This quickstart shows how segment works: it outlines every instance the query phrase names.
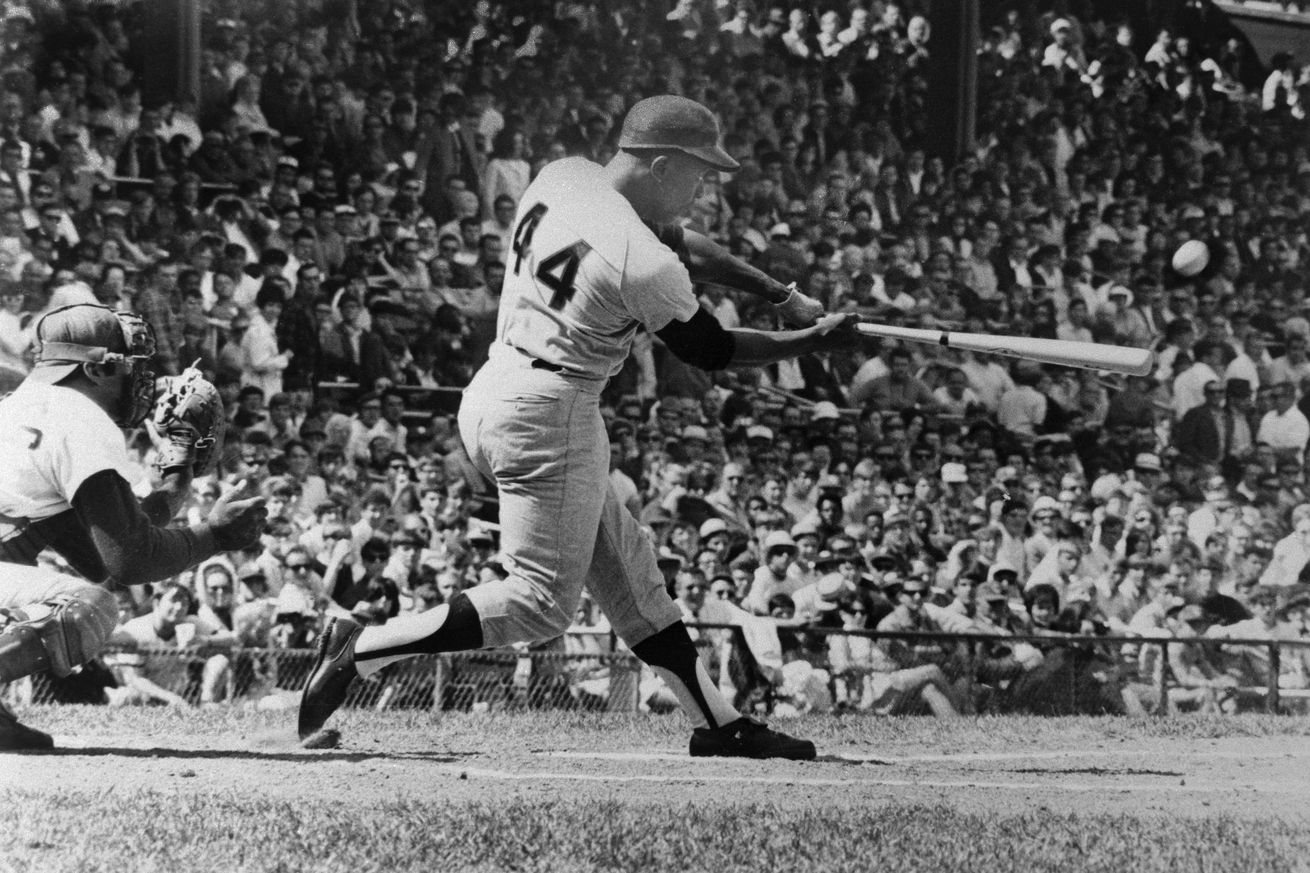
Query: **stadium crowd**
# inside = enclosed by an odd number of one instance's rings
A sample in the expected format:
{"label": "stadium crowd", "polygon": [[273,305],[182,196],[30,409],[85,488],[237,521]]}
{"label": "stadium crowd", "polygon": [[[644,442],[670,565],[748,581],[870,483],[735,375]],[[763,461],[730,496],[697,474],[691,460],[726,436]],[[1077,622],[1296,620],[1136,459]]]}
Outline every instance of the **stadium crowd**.
{"label": "stadium crowd", "polygon": [[[262,548],[212,561],[173,583],[123,596],[119,643],[203,650],[203,676],[152,674],[148,657],[113,655],[115,701],[164,701],[217,700],[233,647],[306,647],[333,610],[381,623],[500,573],[493,500],[463,452],[451,413],[493,339],[500,288],[513,264],[518,198],[542,165],[569,154],[606,162],[627,106],[650,93],[685,93],[715,110],[741,171],[709,176],[688,222],[836,311],[851,308],[883,322],[1155,348],[1157,369],[1129,379],[883,340],[846,359],[816,355],[762,369],[705,374],[683,365],[646,334],[606,393],[615,489],[656,538],[671,592],[690,619],[746,627],[760,668],[793,706],[957,713],[982,705],[960,686],[1009,689],[1018,701],[1075,672],[1093,685],[1088,710],[1127,711],[1150,703],[1097,658],[1063,646],[988,643],[962,667],[960,647],[814,632],[829,629],[1069,636],[1307,638],[1310,538],[1306,449],[1310,438],[1310,143],[1308,69],[1281,54],[1264,67],[1243,40],[1201,20],[1208,4],[1193,4],[1155,33],[1080,2],[1072,15],[1013,9],[985,20],[978,57],[977,148],[955,163],[927,137],[931,26],[910,1],[783,5],[681,0],[672,8],[634,2],[223,1],[204,20],[198,95],[145,101],[142,4],[6,0],[0,124],[0,367],[15,381],[30,367],[32,329],[43,312],[81,300],[134,310],[154,325],[161,375],[198,361],[232,412],[218,475],[196,482],[195,519],[234,481],[255,479],[270,503]],[[1171,646],[1172,706],[1228,707],[1240,687],[1263,685],[1261,655]],[[726,324],[779,328],[773,308],[704,286],[702,304]],[[1190,238],[1207,242],[1210,263],[1193,278],[1174,271],[1170,256]],[[1283,654],[1281,686],[1306,688],[1304,648]],[[148,491],[152,442],[141,432],[130,437]],[[579,635],[554,646],[593,655],[609,640]],[[1135,681],[1165,667],[1143,645]],[[577,629],[606,627],[584,600]]]}

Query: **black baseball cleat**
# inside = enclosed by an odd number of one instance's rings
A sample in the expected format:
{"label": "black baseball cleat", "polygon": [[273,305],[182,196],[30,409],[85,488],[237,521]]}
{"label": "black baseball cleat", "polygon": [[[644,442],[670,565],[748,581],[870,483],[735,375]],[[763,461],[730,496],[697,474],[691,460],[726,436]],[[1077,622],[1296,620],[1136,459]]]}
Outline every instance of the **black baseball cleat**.
{"label": "black baseball cleat", "polygon": [[813,760],[816,756],[816,749],[812,741],[797,739],[769,728],[763,723],[750,717],[742,717],[719,728],[699,728],[694,730],[690,743],[690,755],[694,757],[743,757],[760,759],[779,758],[795,760]]}
{"label": "black baseball cleat", "polygon": [[364,626],[350,619],[339,617],[331,621],[321,637],[317,659],[303,690],[298,720],[298,733],[302,741],[314,735],[344,701],[350,685],[358,675],[355,665],[354,645]]}
{"label": "black baseball cleat", "polygon": [[0,702],[0,752],[9,751],[47,750],[53,748],[53,741],[50,735],[38,730],[23,725],[1,700]]}

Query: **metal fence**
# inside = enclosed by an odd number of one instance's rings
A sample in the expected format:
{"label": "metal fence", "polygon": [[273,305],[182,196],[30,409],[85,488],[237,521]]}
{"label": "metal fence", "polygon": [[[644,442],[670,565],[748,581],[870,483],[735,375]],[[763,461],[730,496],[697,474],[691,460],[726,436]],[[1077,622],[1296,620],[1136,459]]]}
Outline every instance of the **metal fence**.
{"label": "metal fence", "polygon": [[[738,626],[697,624],[692,629],[709,675],[740,709],[756,713],[846,711],[879,714],[1023,713],[1044,715],[1262,711],[1306,712],[1310,707],[1310,640],[1231,640],[1122,637],[998,636],[852,631],[813,627],[779,629],[780,651],[753,652]],[[626,711],[675,709],[676,698],[608,632],[574,632],[537,646],[418,657],[391,665],[353,687],[345,706],[370,709],[481,710],[536,708]],[[110,648],[76,675],[58,681],[41,674],[10,686],[6,693],[14,703],[207,704],[269,709],[293,709],[316,654],[311,649],[133,650]]]}
{"label": "metal fence", "polygon": [[[781,631],[785,658],[805,664],[794,672],[802,695],[822,695],[826,683],[832,707],[886,714],[942,713],[946,704],[957,713],[1019,713],[1043,715],[1102,714],[1160,714],[1191,711],[1224,713],[1241,711],[1304,712],[1310,709],[1310,640],[1180,638],[1146,638],[1138,636],[1009,636],[851,631],[811,627]],[[783,682],[776,699],[795,697],[797,682]],[[807,696],[803,705],[815,708]]]}

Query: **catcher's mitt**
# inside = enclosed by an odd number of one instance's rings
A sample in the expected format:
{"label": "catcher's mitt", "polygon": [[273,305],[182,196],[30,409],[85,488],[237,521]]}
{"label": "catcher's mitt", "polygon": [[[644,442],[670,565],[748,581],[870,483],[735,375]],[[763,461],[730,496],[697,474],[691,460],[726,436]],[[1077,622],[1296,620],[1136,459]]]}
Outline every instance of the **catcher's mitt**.
{"label": "catcher's mitt", "polygon": [[226,422],[222,400],[215,386],[203,378],[199,370],[192,365],[176,377],[162,377],[159,381],[155,406],[151,421],[157,440],[158,454],[154,464],[160,471],[189,466],[196,477],[207,473],[216,456]]}

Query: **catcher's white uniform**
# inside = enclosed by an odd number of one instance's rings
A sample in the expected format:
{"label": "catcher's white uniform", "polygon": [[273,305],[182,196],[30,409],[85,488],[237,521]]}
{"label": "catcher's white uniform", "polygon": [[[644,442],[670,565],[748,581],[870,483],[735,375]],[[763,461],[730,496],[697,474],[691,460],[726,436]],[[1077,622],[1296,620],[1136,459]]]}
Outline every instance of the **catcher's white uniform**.
{"label": "catcher's white uniform", "polygon": [[[80,485],[93,475],[111,469],[130,481],[133,474],[121,432],[105,411],[79,392],[62,386],[26,382],[0,402],[0,560],[0,608],[20,607],[89,588],[105,579],[92,578],[91,582],[27,564],[46,543],[46,537],[33,538],[28,528],[30,522],[48,520],[72,512],[71,502]],[[67,556],[95,556],[95,547],[80,524],[59,525],[59,551]]]}
{"label": "catcher's white uniform", "polygon": [[[119,425],[134,426],[147,414],[154,395],[154,379],[146,364],[155,348],[148,325],[138,317],[94,305],[76,305],[54,310],[39,321],[37,364],[18,389],[0,402],[0,684],[43,670],[63,677],[95,655],[117,622],[117,605],[109,586],[140,584],[166,578],[225,548],[240,547],[264,524],[265,512],[259,502],[249,502],[227,518],[185,529],[161,528],[174,511],[171,492],[161,491],[138,502],[130,487],[131,470]],[[49,748],[50,736],[22,725],[0,702],[0,749]],[[58,552],[82,579],[36,568],[38,554],[48,548]],[[171,450],[184,437],[180,427],[167,435]],[[68,384],[61,384],[87,363],[96,366]],[[189,450],[172,452],[178,460],[190,460]],[[239,504],[229,501],[218,508],[223,513]],[[201,402],[197,413],[213,407]]]}
{"label": "catcher's white uniform", "polygon": [[485,646],[494,646],[558,635],[570,624],[584,583],[624,640],[632,646],[681,619],[667,594],[650,539],[617,497],[608,479],[608,438],[599,410],[599,395],[607,379],[620,370],[639,325],[656,332],[673,320],[689,320],[698,308],[687,270],[604,177],[601,166],[575,157],[546,166],[521,199],[498,319],[498,335],[487,361],[466,390],[459,415],[460,434],[477,468],[497,485],[500,501],[501,543],[509,578],[471,588],[467,593],[481,619]]}

